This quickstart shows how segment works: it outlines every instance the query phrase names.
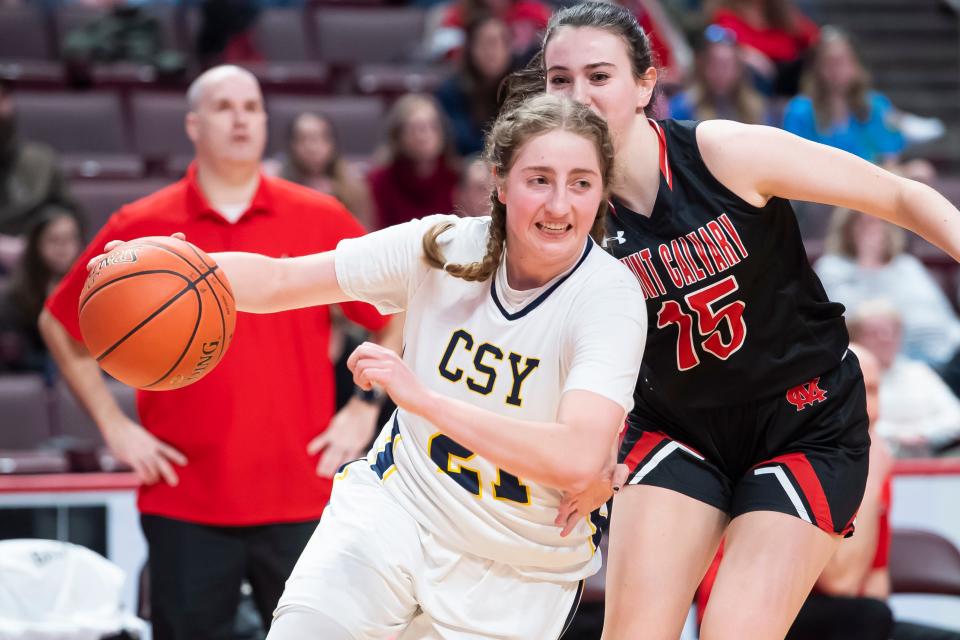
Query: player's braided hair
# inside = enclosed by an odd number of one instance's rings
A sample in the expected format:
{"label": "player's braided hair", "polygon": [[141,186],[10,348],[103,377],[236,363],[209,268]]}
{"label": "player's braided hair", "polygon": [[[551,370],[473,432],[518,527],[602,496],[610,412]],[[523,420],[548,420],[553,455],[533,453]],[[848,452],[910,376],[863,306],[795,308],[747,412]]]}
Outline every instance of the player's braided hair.
{"label": "player's braided hair", "polygon": [[[567,131],[591,140],[595,145],[601,170],[604,194],[591,230],[591,236],[598,242],[602,241],[614,154],[613,145],[604,120],[586,107],[567,99],[539,94],[500,114],[487,136],[484,158],[493,166],[498,183],[505,180],[519,148],[533,137],[556,130]],[[470,281],[483,281],[490,277],[499,265],[506,240],[506,224],[507,210],[494,189],[491,194],[492,210],[490,227],[485,255],[480,261],[466,264],[452,264],[447,262],[438,244],[438,237],[454,225],[450,223],[441,223],[433,226],[424,234],[423,247],[426,261],[432,267],[444,270],[451,275]]]}
{"label": "player's braided hair", "polygon": [[[620,37],[626,45],[634,77],[639,78],[652,66],[658,66],[658,62],[652,49],[650,40],[630,10],[616,3],[592,1],[575,4],[555,12],[548,23],[539,51],[525,67],[511,74],[501,86],[501,97],[504,109],[508,109],[532,95],[543,93],[546,88],[546,74],[544,53],[550,40],[561,27],[602,29]],[[656,92],[651,98],[646,110],[650,116],[656,96]]]}

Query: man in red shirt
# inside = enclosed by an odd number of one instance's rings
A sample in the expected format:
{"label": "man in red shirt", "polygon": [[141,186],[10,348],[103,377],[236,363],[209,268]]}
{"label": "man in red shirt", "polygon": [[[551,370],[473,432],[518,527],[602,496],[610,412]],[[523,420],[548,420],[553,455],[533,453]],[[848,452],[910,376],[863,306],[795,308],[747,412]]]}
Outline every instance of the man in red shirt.
{"label": "man in red shirt", "polygon": [[[333,370],[328,356],[329,310],[321,307],[268,315],[238,314],[233,343],[220,365],[196,384],[175,391],[138,392],[139,425],[122,413],[104,383],[98,365],[81,343],[77,306],[88,263],[111,240],[181,232],[207,251],[250,251],[282,258],[332,250],[341,239],[364,234],[361,225],[333,198],[261,173],[260,163],[266,139],[266,116],[259,84],[249,71],[226,65],[204,73],[190,86],[185,126],[197,154],[185,178],[137,202],[122,207],[103,228],[50,297],[40,320],[41,330],[68,384],[95,420],[112,452],[136,471],[142,481],[138,503],[150,556],[150,587],[153,636],[156,640],[229,637],[243,579],[248,579],[266,627],[286,579],[316,525],[330,494],[333,473],[345,461],[360,456],[373,435],[379,407],[357,396],[332,420],[334,403]],[[373,331],[383,330],[387,322],[371,306],[355,303],[341,305],[346,316]]]}

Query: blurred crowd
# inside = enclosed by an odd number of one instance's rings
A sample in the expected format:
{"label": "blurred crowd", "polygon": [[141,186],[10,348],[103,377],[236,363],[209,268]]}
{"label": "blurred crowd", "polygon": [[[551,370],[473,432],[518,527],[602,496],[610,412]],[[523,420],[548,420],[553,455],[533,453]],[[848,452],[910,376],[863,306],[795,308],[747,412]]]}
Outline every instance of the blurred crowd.
{"label": "blurred crowd", "polygon": [[[430,90],[391,96],[376,152],[362,157],[344,152],[342,134],[323,110],[305,111],[291,120],[279,152],[264,161],[265,172],[335,196],[370,230],[437,212],[454,211],[471,216],[487,214],[491,189],[491,172],[482,157],[484,130],[497,114],[499,89],[507,74],[528,62],[554,6],[540,0],[414,0],[426,14],[422,41],[407,57],[441,74]],[[943,135],[942,123],[902,111],[875,88],[851,38],[839,28],[818,23],[806,3],[773,0],[620,0],[634,11],[651,38],[660,61],[662,90],[654,115],[682,119],[723,118],[783,128],[802,137],[842,149],[916,180],[937,181],[935,164],[908,152],[910,145]],[[810,242],[812,259],[830,298],[845,304],[852,336],[876,354],[882,370],[880,390],[883,417],[877,429],[899,456],[954,454],[960,442],[960,328],[953,270],[931,272],[899,229],[854,211],[833,211],[829,229],[801,223]],[[0,80],[0,373],[40,372],[52,383],[57,376],[35,327],[44,300],[90,237],[83,209],[73,197],[56,149],[18,135],[17,81]],[[134,0],[61,0],[57,3],[99,8],[97,18],[67,33],[58,46],[72,86],[82,87],[97,64],[124,62],[151,65],[161,78],[184,83],[199,69],[217,63],[256,64],[265,58],[252,34],[262,13],[273,7],[304,8],[304,0],[195,0],[189,3],[200,17],[192,52],[168,50],[147,2]],[[25,4],[25,0],[0,0],[0,11]]]}

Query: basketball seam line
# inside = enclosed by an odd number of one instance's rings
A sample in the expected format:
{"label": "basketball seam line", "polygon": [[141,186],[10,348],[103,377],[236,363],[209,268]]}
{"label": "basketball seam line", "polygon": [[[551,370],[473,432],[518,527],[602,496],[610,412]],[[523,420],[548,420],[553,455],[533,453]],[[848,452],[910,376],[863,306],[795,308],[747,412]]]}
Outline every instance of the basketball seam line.
{"label": "basketball seam line", "polygon": [[[198,283],[206,278],[212,271],[211,270],[202,275],[195,281],[191,281],[180,274],[175,274],[188,280],[187,286],[182,290],[147,317],[99,356],[95,359],[100,362],[140,329],[189,291],[195,290]],[[181,361],[183,356],[180,356]]]}
{"label": "basketball seam line", "polygon": [[86,297],[81,302],[78,313],[82,312],[86,304],[92,300],[95,294],[100,292],[112,284],[134,277],[142,275],[146,275],[167,274],[176,276],[188,282],[189,278],[176,271],[165,269],[150,269],[122,275],[115,278],[104,283],[99,284],[96,288],[89,291]]}

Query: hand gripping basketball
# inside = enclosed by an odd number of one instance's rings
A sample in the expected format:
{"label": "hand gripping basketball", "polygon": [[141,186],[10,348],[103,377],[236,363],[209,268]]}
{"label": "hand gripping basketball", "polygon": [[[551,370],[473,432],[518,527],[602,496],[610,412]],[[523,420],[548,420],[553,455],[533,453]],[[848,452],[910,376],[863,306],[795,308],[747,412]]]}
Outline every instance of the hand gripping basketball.
{"label": "hand gripping basketball", "polygon": [[103,369],[120,381],[140,389],[155,390],[175,389],[195,382],[209,373],[224,356],[232,338],[236,317],[233,293],[225,275],[208,255],[177,234],[172,237],[146,237],[127,242],[114,241],[105,246],[106,253],[88,263],[89,274],[79,300],[80,330],[87,348]]}

